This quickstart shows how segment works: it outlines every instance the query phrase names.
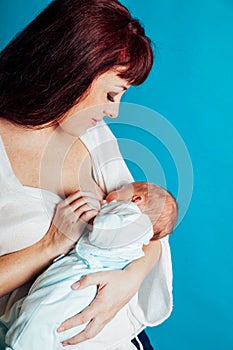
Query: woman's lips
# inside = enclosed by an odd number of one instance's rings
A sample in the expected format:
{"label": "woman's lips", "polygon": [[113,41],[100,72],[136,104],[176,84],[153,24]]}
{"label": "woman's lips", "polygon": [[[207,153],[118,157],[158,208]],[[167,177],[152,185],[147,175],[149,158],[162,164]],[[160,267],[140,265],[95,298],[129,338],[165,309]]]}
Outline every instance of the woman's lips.
{"label": "woman's lips", "polygon": [[97,123],[98,122],[100,121],[94,118],[92,118],[92,119],[91,122],[92,120],[92,124],[94,127]]}

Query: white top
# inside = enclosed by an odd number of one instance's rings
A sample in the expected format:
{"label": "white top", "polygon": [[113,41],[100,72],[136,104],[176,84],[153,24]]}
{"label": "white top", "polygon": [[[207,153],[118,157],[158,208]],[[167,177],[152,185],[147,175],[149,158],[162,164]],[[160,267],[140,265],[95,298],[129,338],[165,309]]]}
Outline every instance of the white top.
{"label": "white top", "polygon": [[[19,250],[32,244],[40,240],[47,231],[53,216],[56,205],[61,199],[59,196],[49,191],[22,185],[14,174],[3,144],[0,136],[0,255]],[[172,271],[170,249],[168,241],[168,237],[161,239],[162,248],[162,252],[159,260],[142,284],[138,294],[137,303],[134,298],[131,304],[131,309],[133,314],[140,322],[142,326],[159,324],[165,320],[170,315],[172,308]],[[102,121],[94,127],[89,129],[80,138],[89,151],[92,159],[93,173],[93,178],[106,194],[126,183],[132,182],[133,179],[120,153],[116,139],[104,121]],[[18,299],[26,293],[26,287],[21,287],[11,293],[0,299],[0,314],[11,307],[14,301]]]}

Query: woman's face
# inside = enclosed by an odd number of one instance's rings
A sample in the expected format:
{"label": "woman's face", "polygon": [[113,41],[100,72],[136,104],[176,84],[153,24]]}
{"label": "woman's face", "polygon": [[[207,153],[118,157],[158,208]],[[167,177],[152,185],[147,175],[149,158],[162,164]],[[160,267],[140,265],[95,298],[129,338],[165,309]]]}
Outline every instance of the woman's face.
{"label": "woman's face", "polygon": [[95,126],[98,122],[102,120],[105,115],[115,119],[118,115],[120,101],[123,94],[129,87],[128,83],[116,75],[121,71],[110,70],[95,79],[85,95],[81,99],[78,103],[67,112],[63,120],[59,124],[64,131],[74,136],[80,136],[89,128]]}

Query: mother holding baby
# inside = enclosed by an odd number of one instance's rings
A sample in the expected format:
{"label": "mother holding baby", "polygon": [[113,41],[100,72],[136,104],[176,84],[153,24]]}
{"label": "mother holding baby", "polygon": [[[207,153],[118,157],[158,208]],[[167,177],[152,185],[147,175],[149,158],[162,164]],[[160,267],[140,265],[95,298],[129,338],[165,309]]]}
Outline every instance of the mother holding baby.
{"label": "mother holding baby", "polygon": [[[0,292],[0,315],[9,310],[15,301],[26,295],[33,281],[42,272],[58,257],[69,252],[77,240],[84,223],[92,219],[100,209],[100,203],[109,192],[133,180],[122,158],[115,138],[103,120],[104,115],[116,119],[122,94],[132,85],[140,85],[147,77],[153,64],[153,54],[150,42],[138,20],[132,18],[127,9],[116,0],[55,0],[10,42],[0,55],[0,273],[1,277]],[[89,321],[85,330],[66,342],[79,350],[82,344],[104,332],[109,322],[117,322],[114,334],[106,333],[106,349],[130,349],[124,345],[126,339],[132,339],[148,325],[157,325],[169,316],[172,308],[172,276],[169,244],[166,237],[158,241],[153,241],[144,248],[145,256],[131,263],[124,270],[93,273],[83,278],[73,287],[81,289],[94,284],[98,286],[98,293],[93,302],[82,312],[63,322],[58,329],[58,333]],[[120,311],[128,304],[128,325],[120,324]],[[145,334],[141,333],[144,349],[152,349]]]}

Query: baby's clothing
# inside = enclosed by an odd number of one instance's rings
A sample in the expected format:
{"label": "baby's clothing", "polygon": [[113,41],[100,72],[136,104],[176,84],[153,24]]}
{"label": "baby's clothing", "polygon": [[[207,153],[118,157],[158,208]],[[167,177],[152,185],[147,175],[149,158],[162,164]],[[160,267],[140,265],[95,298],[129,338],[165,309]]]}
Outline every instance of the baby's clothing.
{"label": "baby's clothing", "polygon": [[[97,286],[90,286],[82,290],[73,290],[70,286],[84,275],[98,271],[118,269],[122,269],[133,260],[144,256],[142,248],[143,244],[148,244],[153,235],[153,228],[149,217],[141,212],[137,205],[131,202],[121,202],[113,201],[102,206],[100,213],[94,220],[93,231],[85,230],[74,250],[64,257],[53,263],[34,283],[25,299],[15,305],[11,311],[2,317],[2,324],[7,319],[7,326],[13,323],[6,336],[7,349],[21,350],[30,349],[33,338],[33,350],[40,350],[44,348],[56,350],[64,349],[59,343],[81,332],[87,324],[81,325],[61,333],[55,332],[61,322],[86,308],[94,298],[97,292]],[[106,340],[105,332],[97,337],[100,350],[107,346],[114,348],[112,341]],[[115,338],[116,327],[113,320],[112,325],[108,327]],[[123,312],[122,321],[126,318],[124,323],[128,324],[128,314]],[[81,343],[78,348],[85,349],[86,345]],[[89,340],[89,345],[93,343]],[[134,331],[132,327],[131,333]]]}

